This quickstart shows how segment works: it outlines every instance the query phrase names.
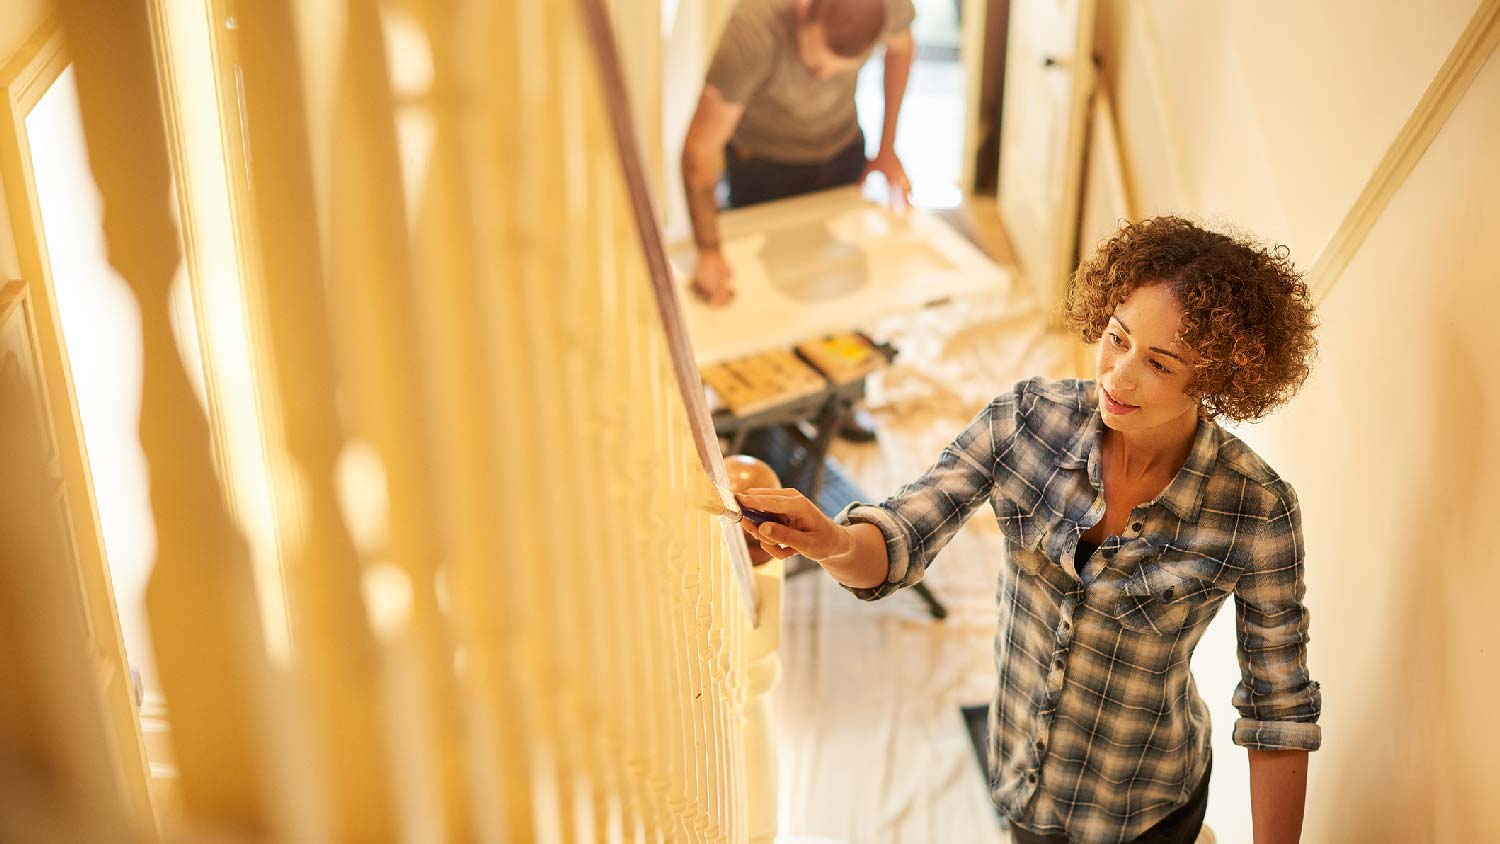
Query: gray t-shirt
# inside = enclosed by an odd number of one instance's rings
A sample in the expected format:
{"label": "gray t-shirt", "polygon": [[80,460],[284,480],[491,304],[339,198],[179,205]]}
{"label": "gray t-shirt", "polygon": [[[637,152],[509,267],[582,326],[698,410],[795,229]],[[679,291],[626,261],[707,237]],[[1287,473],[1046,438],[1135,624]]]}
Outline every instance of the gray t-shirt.
{"label": "gray t-shirt", "polygon": [[[737,148],[757,157],[790,163],[828,162],[854,140],[859,130],[855,104],[857,73],[847,73],[819,81],[801,60],[796,41],[797,0],[739,0],[726,24],[705,79],[719,90],[727,102],[746,105],[731,141]],[[911,0],[886,0],[885,37],[907,30],[916,14]]]}

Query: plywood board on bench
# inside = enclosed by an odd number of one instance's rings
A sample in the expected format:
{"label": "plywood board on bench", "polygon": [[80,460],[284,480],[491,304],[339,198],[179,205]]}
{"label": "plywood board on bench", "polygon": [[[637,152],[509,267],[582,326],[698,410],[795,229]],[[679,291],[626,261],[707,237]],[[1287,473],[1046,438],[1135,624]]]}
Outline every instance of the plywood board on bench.
{"label": "plywood board on bench", "polygon": [[[721,217],[722,247],[734,273],[735,299],[725,308],[712,308],[684,292],[684,311],[699,366],[776,347],[789,347],[815,337],[861,328],[878,319],[961,296],[1006,290],[1011,282],[1010,270],[1000,267],[950,227],[923,210],[896,211],[865,199],[853,186],[726,212]],[[687,286],[697,257],[690,241],[675,244],[671,257],[680,284]]]}

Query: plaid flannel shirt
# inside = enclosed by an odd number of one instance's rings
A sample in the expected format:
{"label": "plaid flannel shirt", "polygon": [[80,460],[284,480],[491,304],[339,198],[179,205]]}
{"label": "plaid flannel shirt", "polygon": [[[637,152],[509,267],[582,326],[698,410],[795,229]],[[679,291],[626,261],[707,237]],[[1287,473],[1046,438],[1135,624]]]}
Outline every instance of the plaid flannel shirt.
{"label": "plaid flannel shirt", "polygon": [[1321,693],[1307,670],[1308,613],[1303,604],[1303,545],[1296,494],[1246,445],[1212,421],[1200,421],[1187,462],[1160,495],[1132,510],[1124,534],[1107,537],[1089,559],[1074,559],[1079,538],[1104,515],[1096,384],[1091,381],[1031,379],[990,402],[921,477],[878,506],[853,503],[838,517],[841,523],[872,523],[884,533],[889,560],[887,582],[872,589],[850,589],[863,600],[878,599],[921,580],[927,567],[979,504],[989,501],[1009,552],[997,586],[998,622],[995,659],[999,682],[989,715],[989,780],[996,805],[1020,827],[1084,842],[1129,842],[1187,800],[1210,761],[1209,716],[1189,670],[1191,653],[1226,597],[1235,596],[1241,680],[1232,699],[1240,714],[1232,740],[1250,749],[1319,748]]}

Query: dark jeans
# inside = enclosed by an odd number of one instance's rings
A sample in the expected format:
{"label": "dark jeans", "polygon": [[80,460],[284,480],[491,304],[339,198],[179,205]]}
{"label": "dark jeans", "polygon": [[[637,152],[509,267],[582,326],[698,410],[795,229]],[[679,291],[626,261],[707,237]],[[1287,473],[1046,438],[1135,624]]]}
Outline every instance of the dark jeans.
{"label": "dark jeans", "polygon": [[725,149],[726,173],[729,189],[728,204],[732,209],[811,192],[853,184],[859,180],[867,163],[863,133],[859,132],[853,142],[827,162],[802,164],[779,162],[752,156],[731,143]]}
{"label": "dark jeans", "polygon": [[[1187,802],[1133,840],[1130,844],[1193,844],[1197,839],[1205,818],[1212,763],[1211,759],[1201,781]],[[1068,839],[1057,834],[1040,835],[1026,831],[1011,823],[1010,830],[1012,844],[1067,844]]]}

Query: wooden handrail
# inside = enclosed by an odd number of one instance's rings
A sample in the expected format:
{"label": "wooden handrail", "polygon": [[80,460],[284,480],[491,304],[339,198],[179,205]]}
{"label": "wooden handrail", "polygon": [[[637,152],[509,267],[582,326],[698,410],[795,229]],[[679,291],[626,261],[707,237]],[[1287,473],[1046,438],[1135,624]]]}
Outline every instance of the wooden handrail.
{"label": "wooden handrail", "polygon": [[[643,162],[612,24],[602,0],[579,0],[581,12],[592,44],[595,63],[637,231],[650,276],[659,318],[666,336],[673,369],[703,471],[719,489],[728,489],[728,479],[679,302]],[[726,520],[724,534],[730,550],[732,567],[753,626],[758,623],[758,604],[746,546],[739,528]]]}

